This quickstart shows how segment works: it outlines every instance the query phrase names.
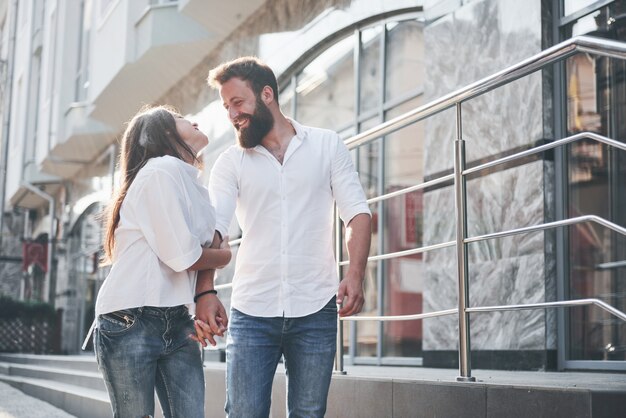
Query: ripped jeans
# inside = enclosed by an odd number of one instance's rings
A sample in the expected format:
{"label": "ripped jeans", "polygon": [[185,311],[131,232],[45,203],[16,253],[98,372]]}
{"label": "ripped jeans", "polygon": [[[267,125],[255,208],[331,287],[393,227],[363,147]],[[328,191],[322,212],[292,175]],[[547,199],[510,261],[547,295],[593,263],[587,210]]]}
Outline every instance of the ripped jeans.
{"label": "ripped jeans", "polygon": [[130,418],[154,416],[155,404],[154,394],[156,390],[165,418],[204,418],[204,402],[205,386],[200,345],[187,336],[194,332],[193,322],[186,307],[182,305],[168,308],[146,307],[128,309],[100,315],[94,337],[94,344],[98,366],[103,375],[111,403],[114,418]]}

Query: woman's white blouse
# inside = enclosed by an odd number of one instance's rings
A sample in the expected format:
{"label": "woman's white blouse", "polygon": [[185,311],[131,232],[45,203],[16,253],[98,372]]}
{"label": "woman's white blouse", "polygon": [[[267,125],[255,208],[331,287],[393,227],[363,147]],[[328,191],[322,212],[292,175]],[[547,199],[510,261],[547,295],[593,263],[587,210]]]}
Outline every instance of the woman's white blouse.
{"label": "woman's white blouse", "polygon": [[196,273],[186,270],[199,259],[202,251],[201,246],[212,241],[215,225],[215,211],[210,201],[208,191],[198,180],[199,171],[194,167],[174,157],[166,156],[150,159],[139,172],[129,188],[120,210],[120,221],[115,233],[115,245],[112,267],[98,294],[96,305],[96,315],[129,308],[144,306],[166,307],[192,303],[195,289]]}

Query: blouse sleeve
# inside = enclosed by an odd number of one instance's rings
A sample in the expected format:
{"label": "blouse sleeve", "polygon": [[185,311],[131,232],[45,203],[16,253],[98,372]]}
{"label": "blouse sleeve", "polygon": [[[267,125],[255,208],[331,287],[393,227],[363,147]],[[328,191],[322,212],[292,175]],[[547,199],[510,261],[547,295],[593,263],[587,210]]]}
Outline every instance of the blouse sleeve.
{"label": "blouse sleeve", "polygon": [[222,236],[227,235],[235,211],[238,194],[238,178],[235,165],[232,160],[232,156],[226,151],[219,156],[212,169],[209,180],[209,192],[216,211],[216,228]]}
{"label": "blouse sleeve", "polygon": [[192,233],[191,226],[191,217],[186,196],[185,186],[180,178],[178,180],[167,172],[155,170],[145,180],[137,192],[136,198],[131,200],[130,208],[139,227],[148,244],[160,260],[174,271],[179,272],[185,270],[198,260],[202,252],[200,238]]}

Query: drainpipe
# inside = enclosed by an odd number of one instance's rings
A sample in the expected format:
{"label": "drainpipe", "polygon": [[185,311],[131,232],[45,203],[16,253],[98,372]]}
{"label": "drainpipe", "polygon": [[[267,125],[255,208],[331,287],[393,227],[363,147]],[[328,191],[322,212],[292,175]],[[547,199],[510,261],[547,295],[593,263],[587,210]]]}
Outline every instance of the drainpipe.
{"label": "drainpipe", "polygon": [[9,7],[10,13],[8,18],[9,26],[9,33],[7,61],[8,66],[4,89],[3,118],[3,125],[1,137],[2,141],[1,146],[2,151],[0,175],[0,254],[2,250],[2,246],[4,227],[4,213],[6,201],[6,185],[10,127],[11,117],[12,95],[13,78],[15,57],[15,46],[16,40],[18,0],[13,0]]}
{"label": "drainpipe", "polygon": [[45,302],[51,302],[54,306],[54,299],[53,295],[55,291],[54,287],[51,286],[52,270],[54,255],[54,244],[56,227],[56,217],[55,219],[56,203],[54,197],[46,193],[30,183],[25,182],[21,185],[33,193],[47,200],[49,204],[50,224],[48,243],[48,266],[44,283],[43,296]]}

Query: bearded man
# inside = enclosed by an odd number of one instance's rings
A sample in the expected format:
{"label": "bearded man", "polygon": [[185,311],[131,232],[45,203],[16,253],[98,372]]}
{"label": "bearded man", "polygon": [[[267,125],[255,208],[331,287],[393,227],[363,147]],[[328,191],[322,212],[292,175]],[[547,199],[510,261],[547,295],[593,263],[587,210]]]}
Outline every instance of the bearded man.
{"label": "bearded man", "polygon": [[[304,126],[285,117],[280,110],[276,77],[268,66],[255,57],[244,57],[222,64],[209,72],[209,86],[217,88],[239,141],[220,155],[211,172],[209,190],[216,207],[217,222],[216,230],[226,236],[234,213],[242,230],[242,241],[237,256],[233,284],[226,354],[227,374],[226,414],[231,418],[269,417],[273,378],[279,361],[283,356],[287,377],[287,417],[324,417],[336,348],[337,315],[348,316],[360,312],[363,305],[363,283],[371,237],[371,216],[362,187],[347,148],[335,131]],[[335,202],[346,228],[346,245],[350,263],[343,280],[339,283],[333,249],[333,206]]]}

